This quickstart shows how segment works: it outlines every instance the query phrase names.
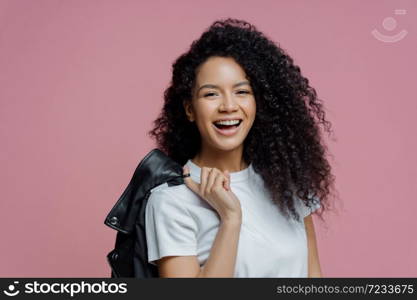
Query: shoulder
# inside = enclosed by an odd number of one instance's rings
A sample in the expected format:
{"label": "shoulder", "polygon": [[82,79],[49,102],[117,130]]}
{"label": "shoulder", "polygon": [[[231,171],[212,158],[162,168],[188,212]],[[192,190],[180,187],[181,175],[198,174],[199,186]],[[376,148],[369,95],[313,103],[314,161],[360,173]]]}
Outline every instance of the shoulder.
{"label": "shoulder", "polygon": [[168,184],[164,183],[152,189],[148,201],[148,205],[153,206],[186,206],[191,203],[199,201],[198,197],[184,184],[172,186],[168,186]]}

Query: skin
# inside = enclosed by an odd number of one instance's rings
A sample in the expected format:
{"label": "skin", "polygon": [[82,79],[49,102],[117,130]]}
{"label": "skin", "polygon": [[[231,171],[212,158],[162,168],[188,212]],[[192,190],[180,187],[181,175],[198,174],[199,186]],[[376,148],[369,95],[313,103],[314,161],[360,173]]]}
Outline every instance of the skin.
{"label": "skin", "polygon": [[[256,111],[256,102],[249,82],[243,69],[232,58],[216,57],[211,57],[201,65],[197,72],[196,83],[193,92],[193,98],[191,102],[184,103],[184,108],[189,120],[195,122],[199,130],[201,137],[201,152],[191,160],[199,166],[204,166],[218,169],[224,171],[236,172],[246,168],[248,164],[242,160],[243,146],[243,142],[247,135],[255,119]],[[232,136],[224,136],[218,133],[214,128],[213,121],[220,119],[230,117],[243,119],[239,132]],[[234,85],[244,82],[237,86]]]}
{"label": "skin", "polygon": [[308,248],[308,277],[322,277],[322,275],[319,258],[316,237],[313,219],[311,214],[304,218],[304,222],[306,231]]}
{"label": "skin", "polygon": [[[243,151],[243,143],[255,119],[256,113],[256,103],[250,83],[243,69],[232,58],[218,57],[211,57],[198,68],[195,85],[193,91],[193,100],[183,103],[185,112],[190,122],[195,122],[201,135],[201,151],[191,160],[201,168],[201,184],[196,183],[189,177],[184,178],[185,183],[190,189],[208,202],[219,214],[220,226],[208,258],[204,266],[200,267],[196,256],[172,256],[164,257],[157,261],[160,277],[233,277],[234,273],[236,256],[242,218],[242,214],[239,200],[230,188],[230,177],[229,172],[236,172],[249,167],[242,157]],[[309,277],[321,277],[313,222],[311,216],[305,217],[305,223],[308,240],[309,258]],[[224,136],[218,133],[213,126],[215,120],[230,117],[243,120],[239,132],[231,136]],[[189,169],[185,166],[184,173],[188,173]]]}

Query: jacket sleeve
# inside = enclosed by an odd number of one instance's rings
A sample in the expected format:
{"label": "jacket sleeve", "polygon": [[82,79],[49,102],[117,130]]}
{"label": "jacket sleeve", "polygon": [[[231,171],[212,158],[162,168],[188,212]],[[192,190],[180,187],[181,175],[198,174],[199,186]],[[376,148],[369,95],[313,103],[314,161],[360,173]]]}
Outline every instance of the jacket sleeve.
{"label": "jacket sleeve", "polygon": [[154,190],[149,197],[145,212],[145,225],[148,253],[148,262],[154,265],[156,260],[166,256],[176,256],[197,255],[197,241],[196,239],[197,225],[192,217],[184,206],[182,199],[177,197],[165,188]]}

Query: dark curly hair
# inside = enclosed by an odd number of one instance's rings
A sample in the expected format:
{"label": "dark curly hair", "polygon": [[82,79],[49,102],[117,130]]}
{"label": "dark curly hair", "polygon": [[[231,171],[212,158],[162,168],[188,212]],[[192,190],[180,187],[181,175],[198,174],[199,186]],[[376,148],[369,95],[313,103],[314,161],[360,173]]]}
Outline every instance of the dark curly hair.
{"label": "dark curly hair", "polygon": [[171,83],[164,93],[164,106],[159,116],[154,122],[154,128],[147,133],[156,140],[158,148],[174,160],[183,165],[200,151],[200,134],[196,124],[188,122],[183,105],[183,101],[191,101],[197,67],[212,56],[231,57],[243,68],[249,80],[254,93],[257,108],[255,121],[244,142],[243,158],[247,163],[251,162],[254,169],[262,178],[273,200],[288,219],[289,211],[296,220],[301,221],[295,208],[294,195],[298,196],[308,207],[320,200],[321,207],[317,212],[321,219],[323,211],[328,208],[328,199],[334,183],[334,177],[331,173],[331,168],[326,158],[327,148],[322,141],[319,124],[330,134],[332,125],[325,118],[323,107],[314,88],[310,87],[309,80],[301,75],[300,69],[286,52],[270,40],[253,25],[243,20],[228,18],[216,21],[204,32],[198,40],[193,41],[188,51],[177,58],[173,65],[173,74]]}

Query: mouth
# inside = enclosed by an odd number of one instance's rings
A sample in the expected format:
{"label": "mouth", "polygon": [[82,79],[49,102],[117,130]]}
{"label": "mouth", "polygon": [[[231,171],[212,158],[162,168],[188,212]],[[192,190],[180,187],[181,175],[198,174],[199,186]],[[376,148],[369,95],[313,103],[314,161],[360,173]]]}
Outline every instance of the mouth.
{"label": "mouth", "polygon": [[225,122],[212,122],[213,126],[218,133],[225,136],[230,136],[236,134],[239,130],[243,121],[242,119],[236,119],[236,120]]}

